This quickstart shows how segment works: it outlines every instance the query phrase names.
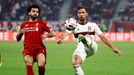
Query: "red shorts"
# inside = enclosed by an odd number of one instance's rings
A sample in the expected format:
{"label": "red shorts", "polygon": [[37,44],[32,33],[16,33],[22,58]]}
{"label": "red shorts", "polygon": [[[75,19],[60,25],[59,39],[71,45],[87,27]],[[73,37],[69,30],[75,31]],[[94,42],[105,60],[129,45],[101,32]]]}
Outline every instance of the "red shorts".
{"label": "red shorts", "polygon": [[24,49],[22,53],[23,57],[26,57],[24,56],[29,55],[33,57],[34,61],[37,61],[36,58],[38,54],[43,53],[45,56],[45,60],[47,55],[46,54],[46,48],[45,47],[43,48],[24,48]]}

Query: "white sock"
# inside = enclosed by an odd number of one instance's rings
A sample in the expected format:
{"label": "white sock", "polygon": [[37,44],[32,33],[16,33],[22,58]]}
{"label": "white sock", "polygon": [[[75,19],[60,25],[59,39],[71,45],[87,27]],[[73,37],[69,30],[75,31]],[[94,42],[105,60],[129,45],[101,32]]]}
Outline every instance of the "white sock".
{"label": "white sock", "polygon": [[78,75],[84,75],[84,73],[81,67],[77,65],[78,66],[74,68],[75,70],[75,74]]}

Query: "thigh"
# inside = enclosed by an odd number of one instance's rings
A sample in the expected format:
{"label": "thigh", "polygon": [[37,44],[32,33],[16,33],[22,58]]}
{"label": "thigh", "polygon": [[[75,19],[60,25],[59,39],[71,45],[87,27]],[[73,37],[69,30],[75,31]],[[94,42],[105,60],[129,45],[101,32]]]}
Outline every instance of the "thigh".
{"label": "thigh", "polygon": [[82,62],[86,59],[87,53],[86,53],[84,45],[81,43],[79,43],[73,54],[73,59],[77,59],[75,58],[78,57],[79,55],[79,57],[82,61]]}
{"label": "thigh", "polygon": [[36,58],[38,65],[38,66],[42,66],[45,65],[46,61],[46,51],[43,49],[41,49],[37,51]]}
{"label": "thigh", "polygon": [[24,49],[22,55],[23,53],[23,57],[25,64],[30,65],[32,65],[34,60],[34,59],[33,55],[31,51],[27,49]]}
{"label": "thigh", "polygon": [[32,65],[34,60],[32,56],[28,55],[24,56],[24,61],[26,65]]}

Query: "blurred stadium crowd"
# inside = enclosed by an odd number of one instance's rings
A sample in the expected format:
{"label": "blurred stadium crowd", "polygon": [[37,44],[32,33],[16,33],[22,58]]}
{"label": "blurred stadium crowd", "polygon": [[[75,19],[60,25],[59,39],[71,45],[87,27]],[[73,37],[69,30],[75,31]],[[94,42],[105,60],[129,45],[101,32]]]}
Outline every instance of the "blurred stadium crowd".
{"label": "blurred stadium crowd", "polygon": [[13,21],[24,20],[25,18],[26,13],[25,13],[28,6],[34,4],[36,4],[41,5],[39,6],[43,9],[42,10],[40,17],[42,18],[45,18],[46,16],[47,20],[58,20],[58,12],[60,9],[60,8],[64,1],[62,0],[0,0],[0,15],[1,13],[0,18],[0,20],[8,21],[12,20]]}
{"label": "blurred stadium crowd", "polygon": [[128,2],[127,4],[126,2],[127,6],[124,10],[122,9],[120,9],[120,11],[118,15],[120,16],[122,21],[134,21],[134,0],[128,0]]}
{"label": "blurred stadium crowd", "polygon": [[[110,22],[109,21],[116,17],[115,14],[117,14],[120,19],[119,21],[134,21],[134,0],[124,0],[126,5],[124,8],[118,8],[118,6],[122,0],[71,0],[71,6],[67,17],[74,17],[77,7],[78,6],[82,5],[87,7],[89,11],[90,17],[89,15],[89,20],[94,21],[98,23],[105,23],[106,25]],[[26,12],[26,8],[30,5],[34,4],[38,4],[42,9],[42,10],[41,14],[39,18],[44,20],[53,21],[59,21],[59,18],[60,12],[59,12],[64,5],[65,4],[65,0],[0,0],[0,20],[3,21],[22,21],[27,20]],[[2,24],[0,24],[0,29],[2,29]],[[9,28],[14,26],[7,25],[10,26]],[[63,27],[60,29],[65,29]],[[60,25],[63,26],[64,26],[65,25]],[[116,10],[118,9],[119,11]],[[63,30],[58,30],[61,31]],[[61,28],[57,28],[59,29]]]}

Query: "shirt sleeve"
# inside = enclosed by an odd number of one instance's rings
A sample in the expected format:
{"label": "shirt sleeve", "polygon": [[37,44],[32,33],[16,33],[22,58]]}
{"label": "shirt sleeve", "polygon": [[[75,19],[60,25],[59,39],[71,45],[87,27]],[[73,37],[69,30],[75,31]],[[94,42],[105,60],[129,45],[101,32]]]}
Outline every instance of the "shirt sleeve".
{"label": "shirt sleeve", "polygon": [[20,27],[19,31],[24,28],[24,24],[23,22],[20,26]]}
{"label": "shirt sleeve", "polygon": [[43,26],[43,30],[49,32],[50,32],[50,29],[52,28],[48,27],[47,22],[43,21],[42,22]]}
{"label": "shirt sleeve", "polygon": [[94,24],[95,29],[95,33],[98,35],[102,34],[102,32],[98,26],[97,24]]}

